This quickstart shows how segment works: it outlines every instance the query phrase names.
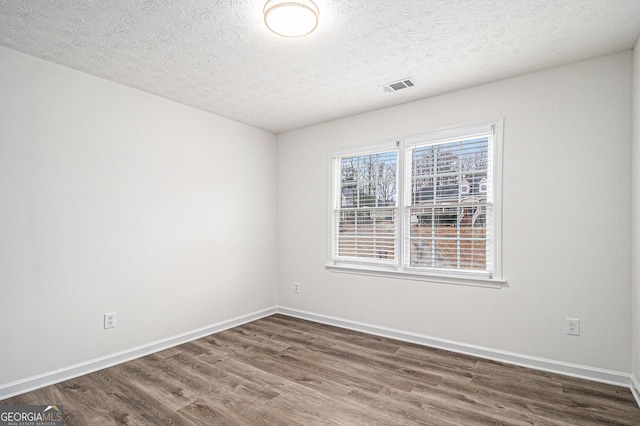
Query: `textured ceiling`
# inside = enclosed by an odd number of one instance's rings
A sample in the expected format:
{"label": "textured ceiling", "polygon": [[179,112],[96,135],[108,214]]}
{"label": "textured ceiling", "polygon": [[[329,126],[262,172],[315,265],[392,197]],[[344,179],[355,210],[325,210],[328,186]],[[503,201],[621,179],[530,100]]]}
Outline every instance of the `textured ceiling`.
{"label": "textured ceiling", "polygon": [[[318,30],[304,38],[286,39],[271,33],[261,21],[265,0],[0,0],[0,45],[14,49],[276,133],[536,70],[632,48],[640,33],[640,0],[315,0],[321,11]],[[411,76],[419,86],[387,95],[377,86]]]}

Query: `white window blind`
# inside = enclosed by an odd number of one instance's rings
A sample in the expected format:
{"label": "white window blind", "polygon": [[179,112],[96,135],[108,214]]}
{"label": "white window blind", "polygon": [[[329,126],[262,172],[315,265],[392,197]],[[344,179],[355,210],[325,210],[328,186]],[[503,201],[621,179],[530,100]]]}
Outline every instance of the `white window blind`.
{"label": "white window blind", "polygon": [[489,128],[485,132],[470,134],[459,137],[407,144],[405,150],[405,194],[409,195],[405,200],[405,230],[407,237],[405,241],[405,267],[411,269],[429,269],[441,272],[455,271],[485,274],[489,276],[493,273],[492,260],[493,189],[491,184],[493,176],[493,131]]}
{"label": "white window blind", "polygon": [[394,150],[357,155],[336,158],[336,174],[338,178],[334,212],[334,258],[366,263],[387,264],[395,265],[397,261],[397,235],[398,231],[397,216],[397,168],[398,152]]}

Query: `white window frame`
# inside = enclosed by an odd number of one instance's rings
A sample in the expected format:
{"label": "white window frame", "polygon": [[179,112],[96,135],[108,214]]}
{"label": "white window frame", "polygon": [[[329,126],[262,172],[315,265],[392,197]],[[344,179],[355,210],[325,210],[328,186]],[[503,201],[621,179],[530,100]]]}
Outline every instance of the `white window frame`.
{"label": "white window frame", "polygon": [[[326,269],[332,272],[338,272],[435,282],[440,283],[465,285],[494,288],[500,288],[506,283],[502,275],[502,149],[504,118],[499,118],[482,122],[440,129],[379,144],[347,150],[331,152],[330,157],[330,174],[332,181],[330,188],[330,231],[329,258]],[[405,187],[405,173],[412,173],[407,170],[405,154],[407,147],[426,144],[478,134],[486,133],[489,129],[493,135],[490,151],[492,165],[491,189],[493,212],[491,226],[492,233],[490,237],[490,274],[459,270],[442,270],[415,268],[408,267],[407,263],[408,249],[405,244],[405,236],[408,232],[409,221],[407,213],[409,206],[405,199],[407,191]],[[345,157],[363,155],[394,150],[397,151],[397,203],[396,226],[397,233],[395,262],[393,264],[361,261],[353,261],[334,256],[335,250],[335,212],[338,207],[336,194],[340,191],[340,175],[339,160]]]}

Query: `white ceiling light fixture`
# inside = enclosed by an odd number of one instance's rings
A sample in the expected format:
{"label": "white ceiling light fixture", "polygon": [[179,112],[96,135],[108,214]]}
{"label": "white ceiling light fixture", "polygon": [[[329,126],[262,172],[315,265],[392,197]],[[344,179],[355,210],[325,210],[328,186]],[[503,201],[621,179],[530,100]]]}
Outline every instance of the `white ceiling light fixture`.
{"label": "white ceiling light fixture", "polygon": [[285,37],[297,37],[304,36],[315,30],[318,24],[319,10],[315,3],[310,0],[270,0],[265,4],[264,11],[264,21],[266,25],[272,32]]}

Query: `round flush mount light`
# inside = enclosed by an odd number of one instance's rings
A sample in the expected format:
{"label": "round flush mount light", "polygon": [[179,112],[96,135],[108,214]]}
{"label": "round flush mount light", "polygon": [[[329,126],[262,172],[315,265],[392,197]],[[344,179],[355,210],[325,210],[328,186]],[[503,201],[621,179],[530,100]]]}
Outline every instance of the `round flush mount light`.
{"label": "round flush mount light", "polygon": [[272,32],[285,37],[297,37],[304,36],[314,31],[318,24],[319,10],[315,3],[310,0],[270,0],[265,4],[264,11],[264,21],[266,25]]}

